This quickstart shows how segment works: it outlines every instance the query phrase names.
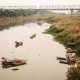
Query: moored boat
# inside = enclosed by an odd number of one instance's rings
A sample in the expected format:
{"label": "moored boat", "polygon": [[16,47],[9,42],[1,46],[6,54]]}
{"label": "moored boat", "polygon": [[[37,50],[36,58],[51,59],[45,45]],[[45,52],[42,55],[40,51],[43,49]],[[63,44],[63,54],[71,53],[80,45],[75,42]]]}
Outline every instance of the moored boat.
{"label": "moored boat", "polygon": [[13,64],[15,66],[23,65],[26,64],[26,60],[22,60],[20,61],[14,61]]}
{"label": "moored boat", "polygon": [[67,45],[72,46],[76,46],[76,43],[74,42],[68,42]]}
{"label": "moored boat", "polygon": [[69,64],[70,64],[69,61],[65,60],[59,60],[60,63]]}
{"label": "moored boat", "polygon": [[2,65],[6,65],[17,66],[26,64],[27,61],[26,60],[16,59],[10,60],[6,58],[1,58],[3,59],[2,64]]}
{"label": "moored boat", "polygon": [[55,57],[58,59],[62,60],[66,60],[66,58],[60,57]]}

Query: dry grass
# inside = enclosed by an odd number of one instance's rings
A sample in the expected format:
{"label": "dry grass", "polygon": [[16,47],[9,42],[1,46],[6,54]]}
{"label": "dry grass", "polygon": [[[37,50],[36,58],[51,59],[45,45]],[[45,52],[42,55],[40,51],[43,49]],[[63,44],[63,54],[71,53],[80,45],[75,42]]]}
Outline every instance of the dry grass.
{"label": "dry grass", "polygon": [[54,28],[59,31],[59,34],[56,36],[62,37],[66,37],[65,40],[66,41],[73,41],[77,43],[77,44],[80,43],[80,16],[78,15],[71,15],[73,16],[69,15],[59,15],[57,16],[56,14],[55,19],[56,20],[57,18],[58,21],[57,22],[52,24],[53,28],[54,30]]}
{"label": "dry grass", "polygon": [[54,37],[55,35],[55,39],[66,46],[67,46],[67,44],[68,42],[73,43],[73,42],[77,45],[73,47],[78,50],[77,51],[79,54],[80,52],[80,15],[78,14],[79,15],[73,14],[75,15],[56,15],[51,18],[54,20],[55,20],[52,24],[48,30],[46,30],[47,32],[45,33],[49,33],[53,35]]}
{"label": "dry grass", "polygon": [[4,18],[0,18],[0,25],[7,25],[11,23],[18,22],[24,21],[22,20],[25,18],[21,17],[16,17],[10,18],[12,17],[2,17]]}

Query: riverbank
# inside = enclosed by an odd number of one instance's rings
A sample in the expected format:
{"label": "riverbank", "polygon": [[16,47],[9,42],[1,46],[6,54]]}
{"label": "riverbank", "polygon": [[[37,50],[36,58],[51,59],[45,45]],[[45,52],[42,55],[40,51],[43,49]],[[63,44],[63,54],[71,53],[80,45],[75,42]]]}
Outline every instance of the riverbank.
{"label": "riverbank", "polygon": [[[55,39],[59,42],[67,47],[70,47],[78,51],[76,52],[79,53],[80,53],[80,43],[79,45],[80,41],[80,15],[58,15],[45,19],[48,21],[46,22],[51,22],[52,25],[51,25],[49,29],[47,29],[44,33],[50,34],[54,36],[55,38],[53,39]],[[72,45],[68,45],[68,43],[72,43],[70,44],[75,43],[75,44],[73,47]]]}
{"label": "riverbank", "polygon": [[47,18],[52,16],[54,14],[50,15],[52,14],[45,14],[47,15],[43,14],[34,14],[32,15],[27,16],[23,17],[25,16],[12,17],[4,17],[0,18],[0,31],[6,29],[8,29],[11,25],[11,27],[19,25],[24,25],[25,23],[36,22],[37,19],[41,18],[43,20]]}
{"label": "riverbank", "polygon": [[32,16],[22,17],[24,16],[20,16],[18,17],[6,17],[0,18],[0,25],[7,25],[11,23],[16,23],[26,21],[26,22],[29,21],[27,22],[31,21]]}
{"label": "riverbank", "polygon": [[[76,50],[77,50],[78,53],[80,53],[80,43],[79,45],[80,41],[80,25],[79,27],[80,23],[80,16],[78,15],[67,15],[63,14],[65,15],[61,14],[45,14],[47,15],[43,14],[36,14],[28,16],[24,17],[23,16],[15,17],[6,17],[0,18],[0,21],[1,31],[3,27],[1,26],[5,26],[8,27],[6,26],[10,24],[11,25],[18,23],[16,24],[21,23],[22,23],[22,24],[26,22],[36,21],[39,17],[40,18],[45,21],[51,24],[50,28],[45,31],[45,33],[50,34],[54,36],[55,36],[56,41],[57,41],[64,45],[64,46],[74,48]],[[70,46],[66,44],[68,43],[72,44],[75,43],[75,46]]]}

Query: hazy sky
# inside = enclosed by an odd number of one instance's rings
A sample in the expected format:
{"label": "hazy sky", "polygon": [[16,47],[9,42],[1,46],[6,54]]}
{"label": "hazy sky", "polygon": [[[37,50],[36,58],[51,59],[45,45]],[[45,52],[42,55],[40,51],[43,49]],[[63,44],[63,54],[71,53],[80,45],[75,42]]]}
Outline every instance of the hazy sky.
{"label": "hazy sky", "polygon": [[3,5],[37,5],[35,6],[40,5],[80,5],[80,0],[0,0],[0,6]]}

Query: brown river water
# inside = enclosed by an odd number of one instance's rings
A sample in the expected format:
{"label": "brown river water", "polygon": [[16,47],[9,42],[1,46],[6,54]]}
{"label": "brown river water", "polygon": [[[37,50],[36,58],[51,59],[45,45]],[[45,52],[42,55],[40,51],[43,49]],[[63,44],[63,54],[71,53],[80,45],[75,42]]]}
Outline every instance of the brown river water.
{"label": "brown river water", "polygon": [[[43,34],[42,32],[43,32],[47,29],[49,28],[50,24],[44,23],[40,26],[36,24],[38,23],[28,23],[24,25],[19,25],[18,27],[18,25],[14,27],[10,27],[9,29],[6,29],[2,31],[0,31],[0,80],[65,80],[66,78],[66,73],[68,66],[69,65],[64,64],[60,64],[58,60],[56,60],[57,55],[58,56],[60,56],[64,57],[66,53],[66,50],[64,46],[58,42],[55,41],[51,35],[47,34]],[[18,67],[3,68],[1,64],[1,58],[4,57],[11,59],[17,58],[20,59],[25,59],[27,60],[27,64],[26,65],[16,66]],[[15,47],[15,41],[22,41],[23,43],[23,45],[18,47]],[[35,34],[36,34],[36,37],[32,39],[29,37],[34,34]],[[15,68],[16,68],[20,69],[16,71],[11,70]]]}

